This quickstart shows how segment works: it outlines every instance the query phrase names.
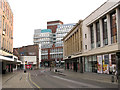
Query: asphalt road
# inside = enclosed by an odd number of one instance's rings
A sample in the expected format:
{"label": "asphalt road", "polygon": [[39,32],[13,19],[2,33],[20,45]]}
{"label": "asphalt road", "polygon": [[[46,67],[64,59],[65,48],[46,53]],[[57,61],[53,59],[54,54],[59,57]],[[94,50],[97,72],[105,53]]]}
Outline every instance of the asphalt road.
{"label": "asphalt road", "polygon": [[[30,73],[30,77],[34,84],[32,85],[34,88],[38,88],[38,87],[40,88],[114,88],[114,90],[118,87],[118,85],[107,83],[96,82],[91,80],[87,80],[81,79],[79,80],[73,77],[72,78],[67,76],[59,75],[55,73],[49,71],[49,69],[44,69],[46,70],[42,69],[44,70],[35,70],[27,71]],[[35,86],[39,86],[37,87]]]}

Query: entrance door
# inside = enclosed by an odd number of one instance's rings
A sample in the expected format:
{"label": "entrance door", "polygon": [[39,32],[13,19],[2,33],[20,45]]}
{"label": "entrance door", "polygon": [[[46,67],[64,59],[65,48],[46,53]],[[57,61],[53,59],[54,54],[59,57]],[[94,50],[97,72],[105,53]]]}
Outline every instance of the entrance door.
{"label": "entrance door", "polygon": [[67,63],[67,69],[69,69],[69,63]]}
{"label": "entrance door", "polygon": [[74,71],[77,72],[77,62],[74,62],[73,66],[74,64]]}

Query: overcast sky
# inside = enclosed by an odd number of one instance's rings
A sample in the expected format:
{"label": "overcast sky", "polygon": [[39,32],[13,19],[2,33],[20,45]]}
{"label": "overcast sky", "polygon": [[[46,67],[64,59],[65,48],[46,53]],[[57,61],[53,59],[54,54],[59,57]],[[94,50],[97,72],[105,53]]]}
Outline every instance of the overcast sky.
{"label": "overcast sky", "polygon": [[80,19],[84,19],[86,17],[101,5],[108,0],[8,0],[9,3],[11,7],[12,11],[14,15],[14,21],[13,28],[14,26],[13,37],[14,37],[13,42],[14,47],[19,47],[27,45],[32,45],[33,43],[33,39],[34,29],[46,29],[47,27],[47,21],[49,21],[60,20],[64,22],[64,24],[73,23],[77,23]]}

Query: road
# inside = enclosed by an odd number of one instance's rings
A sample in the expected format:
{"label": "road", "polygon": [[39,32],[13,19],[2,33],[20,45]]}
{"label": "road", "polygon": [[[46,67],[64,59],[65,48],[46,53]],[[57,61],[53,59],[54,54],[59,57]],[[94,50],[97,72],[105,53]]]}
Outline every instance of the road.
{"label": "road", "polygon": [[105,83],[97,82],[90,80],[81,79],[77,79],[73,77],[72,78],[67,76],[59,75],[53,72],[50,72],[49,69],[45,69],[41,70],[34,70],[28,71],[30,76],[31,80],[33,83],[31,83],[34,88],[114,88],[114,90],[119,86],[114,84],[109,83]]}

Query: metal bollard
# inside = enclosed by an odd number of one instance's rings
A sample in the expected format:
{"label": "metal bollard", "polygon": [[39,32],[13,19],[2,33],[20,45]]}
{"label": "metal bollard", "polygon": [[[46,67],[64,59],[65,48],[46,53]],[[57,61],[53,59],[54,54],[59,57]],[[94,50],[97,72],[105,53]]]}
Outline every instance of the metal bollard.
{"label": "metal bollard", "polygon": [[114,75],[112,75],[111,78],[111,82],[114,82]]}

